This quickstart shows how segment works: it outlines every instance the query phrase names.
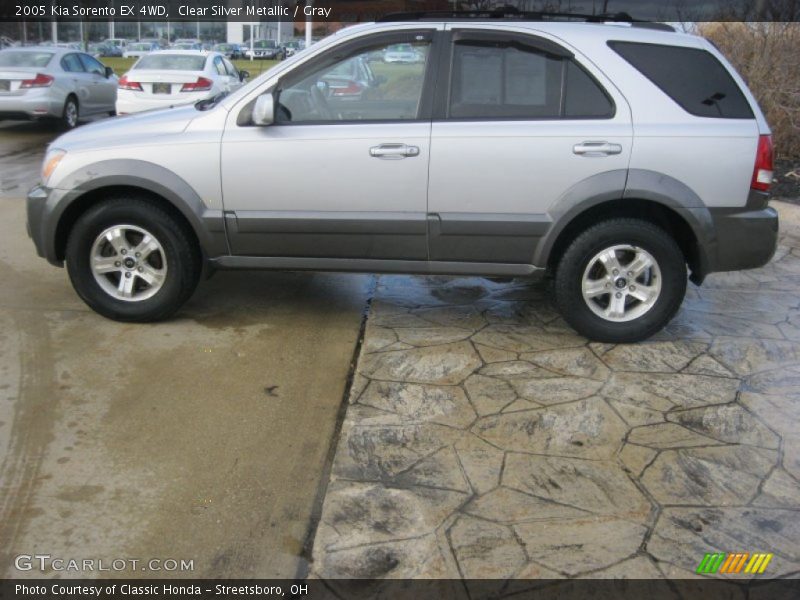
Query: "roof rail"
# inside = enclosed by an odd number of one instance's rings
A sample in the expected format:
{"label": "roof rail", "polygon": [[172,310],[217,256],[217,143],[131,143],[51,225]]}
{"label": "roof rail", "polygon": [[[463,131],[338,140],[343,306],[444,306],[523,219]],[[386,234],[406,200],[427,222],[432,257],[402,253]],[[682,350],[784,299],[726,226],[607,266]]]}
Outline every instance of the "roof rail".
{"label": "roof rail", "polygon": [[614,22],[627,23],[635,27],[674,32],[675,28],[664,23],[652,22],[635,19],[625,12],[594,14],[586,14],[566,12],[554,12],[550,11],[528,12],[520,11],[513,6],[490,10],[460,11],[427,11],[390,13],[379,18],[375,22],[424,21],[479,20],[555,21],[578,21],[594,23]]}

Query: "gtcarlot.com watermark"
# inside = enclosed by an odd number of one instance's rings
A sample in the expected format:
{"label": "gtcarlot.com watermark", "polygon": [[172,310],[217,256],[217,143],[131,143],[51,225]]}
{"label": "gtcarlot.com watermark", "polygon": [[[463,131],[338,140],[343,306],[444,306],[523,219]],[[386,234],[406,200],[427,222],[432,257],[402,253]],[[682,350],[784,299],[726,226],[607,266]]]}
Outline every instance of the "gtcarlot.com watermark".
{"label": "gtcarlot.com watermark", "polygon": [[154,558],[146,559],[124,558],[110,559],[57,557],[47,554],[22,554],[15,557],[14,566],[19,571],[39,571],[43,573],[61,572],[84,573],[134,571],[165,572],[189,572],[194,571],[194,560],[164,558]]}

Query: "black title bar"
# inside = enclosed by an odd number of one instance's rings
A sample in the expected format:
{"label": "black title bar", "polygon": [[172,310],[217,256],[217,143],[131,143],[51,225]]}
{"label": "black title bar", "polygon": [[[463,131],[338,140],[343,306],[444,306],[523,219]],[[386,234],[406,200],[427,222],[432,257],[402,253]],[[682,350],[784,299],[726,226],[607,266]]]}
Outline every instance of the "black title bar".
{"label": "black title bar", "polygon": [[552,0],[264,0],[1,0],[0,5],[0,21],[17,22],[84,21],[88,22],[127,21],[156,22],[179,21],[218,21],[260,22],[267,21],[364,22],[377,20],[394,13],[407,12],[412,20],[415,13],[470,11],[524,12],[531,14],[541,11],[553,11],[556,4],[559,11],[598,17],[607,13],[612,21],[615,15],[624,14],[635,20],[659,22],[752,21],[797,21],[800,17],[800,3],[796,0],[572,0],[565,4]]}

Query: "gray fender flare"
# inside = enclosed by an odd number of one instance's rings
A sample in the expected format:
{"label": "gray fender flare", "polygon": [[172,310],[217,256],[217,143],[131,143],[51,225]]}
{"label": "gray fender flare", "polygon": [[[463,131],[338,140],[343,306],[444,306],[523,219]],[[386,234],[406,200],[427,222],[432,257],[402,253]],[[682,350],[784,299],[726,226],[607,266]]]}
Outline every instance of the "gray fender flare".
{"label": "gray fender flare", "polygon": [[45,210],[47,217],[43,222],[49,230],[44,232],[45,256],[56,259],[56,235],[58,224],[70,205],[88,192],[106,187],[117,186],[128,186],[143,189],[164,198],[186,218],[195,233],[206,256],[213,257],[228,253],[222,210],[208,208],[198,194],[185,180],[166,168],[146,161],[125,159],[113,159],[87,165],[63,178],[59,183],[59,188],[51,190]]}
{"label": "gray fender flare", "polygon": [[693,231],[699,246],[700,272],[708,272],[708,256],[714,256],[715,237],[711,215],[700,199],[688,186],[669,176],[653,171],[637,169],[620,169],[594,175],[577,183],[561,196],[548,211],[553,225],[537,244],[533,258],[533,265],[547,266],[554,245],[559,236],[574,219],[587,210],[605,202],[632,199],[652,201],[667,207],[684,219]]}

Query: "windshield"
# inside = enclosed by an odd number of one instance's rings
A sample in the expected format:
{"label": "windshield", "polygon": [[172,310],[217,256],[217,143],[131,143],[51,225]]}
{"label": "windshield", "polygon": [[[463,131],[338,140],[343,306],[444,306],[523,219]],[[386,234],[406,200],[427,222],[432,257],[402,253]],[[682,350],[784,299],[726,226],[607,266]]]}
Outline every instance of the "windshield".
{"label": "windshield", "polygon": [[272,40],[262,40],[254,43],[254,47],[257,48],[276,48],[276,42]]}
{"label": "windshield", "polygon": [[131,50],[137,51],[143,51],[150,50],[152,46],[148,43],[136,43],[135,44],[131,44],[127,47]]}
{"label": "windshield", "polygon": [[387,47],[387,52],[409,53],[413,52],[413,47],[409,44],[398,44]]}
{"label": "windshield", "polygon": [[44,52],[8,51],[4,51],[0,53],[0,66],[5,67],[35,67],[39,68],[46,67],[54,53]]}
{"label": "windshield", "polygon": [[206,59],[205,56],[171,54],[152,54],[143,57],[134,65],[133,69],[170,70],[203,71]]}

